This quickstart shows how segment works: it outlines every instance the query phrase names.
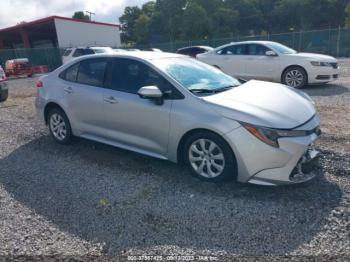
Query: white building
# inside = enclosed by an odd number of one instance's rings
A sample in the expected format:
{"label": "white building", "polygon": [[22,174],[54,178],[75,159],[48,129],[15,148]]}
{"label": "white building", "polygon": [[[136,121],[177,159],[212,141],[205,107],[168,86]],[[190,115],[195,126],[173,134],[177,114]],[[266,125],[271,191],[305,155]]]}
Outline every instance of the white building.
{"label": "white building", "polygon": [[22,23],[11,27],[0,29],[0,49],[24,48],[47,47],[57,47],[61,48],[83,46],[103,46],[118,47],[121,45],[120,34],[120,28],[118,24],[113,24],[101,22],[81,20],[57,16],[48,17],[30,22]]}

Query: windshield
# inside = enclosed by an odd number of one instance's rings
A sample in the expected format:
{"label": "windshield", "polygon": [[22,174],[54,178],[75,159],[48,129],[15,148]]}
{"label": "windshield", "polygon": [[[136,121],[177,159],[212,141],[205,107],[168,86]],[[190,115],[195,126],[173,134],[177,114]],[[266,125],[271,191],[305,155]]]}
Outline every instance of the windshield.
{"label": "windshield", "polygon": [[278,43],[270,43],[266,44],[266,45],[279,53],[284,54],[294,54],[298,52],[286,46]]}
{"label": "windshield", "polygon": [[226,88],[240,85],[239,81],[225,74],[218,69],[198,61],[191,58],[168,58],[164,59],[157,59],[152,62],[160,69],[168,74],[183,86],[191,91],[213,91]]}

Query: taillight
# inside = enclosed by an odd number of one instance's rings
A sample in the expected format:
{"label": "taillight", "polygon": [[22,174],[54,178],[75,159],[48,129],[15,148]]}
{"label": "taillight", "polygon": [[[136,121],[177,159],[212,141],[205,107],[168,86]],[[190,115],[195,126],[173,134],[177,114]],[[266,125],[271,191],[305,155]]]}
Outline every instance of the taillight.
{"label": "taillight", "polygon": [[36,84],[37,89],[38,88],[42,88],[43,86],[43,82],[41,81],[37,81]]}

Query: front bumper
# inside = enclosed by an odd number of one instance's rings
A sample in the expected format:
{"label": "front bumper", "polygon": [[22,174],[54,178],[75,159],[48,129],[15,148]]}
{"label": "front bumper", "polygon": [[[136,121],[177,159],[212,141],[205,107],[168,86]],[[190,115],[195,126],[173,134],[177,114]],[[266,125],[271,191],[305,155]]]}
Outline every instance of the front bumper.
{"label": "front bumper", "polygon": [[302,137],[289,137],[279,139],[279,148],[272,147],[260,141],[242,127],[234,130],[228,134],[226,134],[226,138],[229,142],[235,154],[238,167],[238,175],[237,179],[239,182],[263,185],[279,185],[300,183],[305,182],[311,179],[315,176],[313,169],[317,164],[317,159],[318,153],[312,149],[313,143],[317,140],[319,133],[313,133],[308,136]]}
{"label": "front bumper", "polygon": [[308,80],[309,84],[314,84],[325,83],[337,80],[339,78],[340,74],[340,67],[336,68],[330,67],[316,67],[312,66],[308,72]]}
{"label": "front bumper", "polygon": [[318,165],[319,156],[319,152],[310,147],[303,156],[302,156],[297,165],[294,169],[290,175],[290,180],[294,182],[295,183],[300,183],[308,181],[315,177],[315,172],[314,172]]}

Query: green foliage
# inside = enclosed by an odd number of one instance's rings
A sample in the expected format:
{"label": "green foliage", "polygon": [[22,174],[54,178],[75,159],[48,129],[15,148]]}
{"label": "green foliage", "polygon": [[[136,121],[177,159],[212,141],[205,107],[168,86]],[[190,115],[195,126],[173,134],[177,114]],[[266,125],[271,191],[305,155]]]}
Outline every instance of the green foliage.
{"label": "green foliage", "polygon": [[[195,2],[189,2],[186,6],[184,10],[182,22],[182,39],[200,39],[207,38],[210,31],[210,22],[206,10],[202,6]],[[196,19],[192,18],[196,17]]]}
{"label": "green foliage", "polygon": [[201,40],[216,37],[231,37],[239,35],[260,34],[264,32],[268,34],[283,32],[316,29],[321,29],[346,25],[350,28],[350,0],[158,0],[146,2],[141,8],[136,6],[125,8],[124,13],[119,19],[123,26],[123,42],[145,44],[153,42],[166,42],[178,40],[186,41],[193,40]]}
{"label": "green foliage", "polygon": [[345,11],[346,15],[345,22],[345,26],[346,28],[350,28],[350,3],[349,3],[346,8]]}
{"label": "green foliage", "polygon": [[86,20],[90,20],[90,19],[89,15],[87,15],[82,11],[77,11],[73,14],[72,18],[75,19]]}

